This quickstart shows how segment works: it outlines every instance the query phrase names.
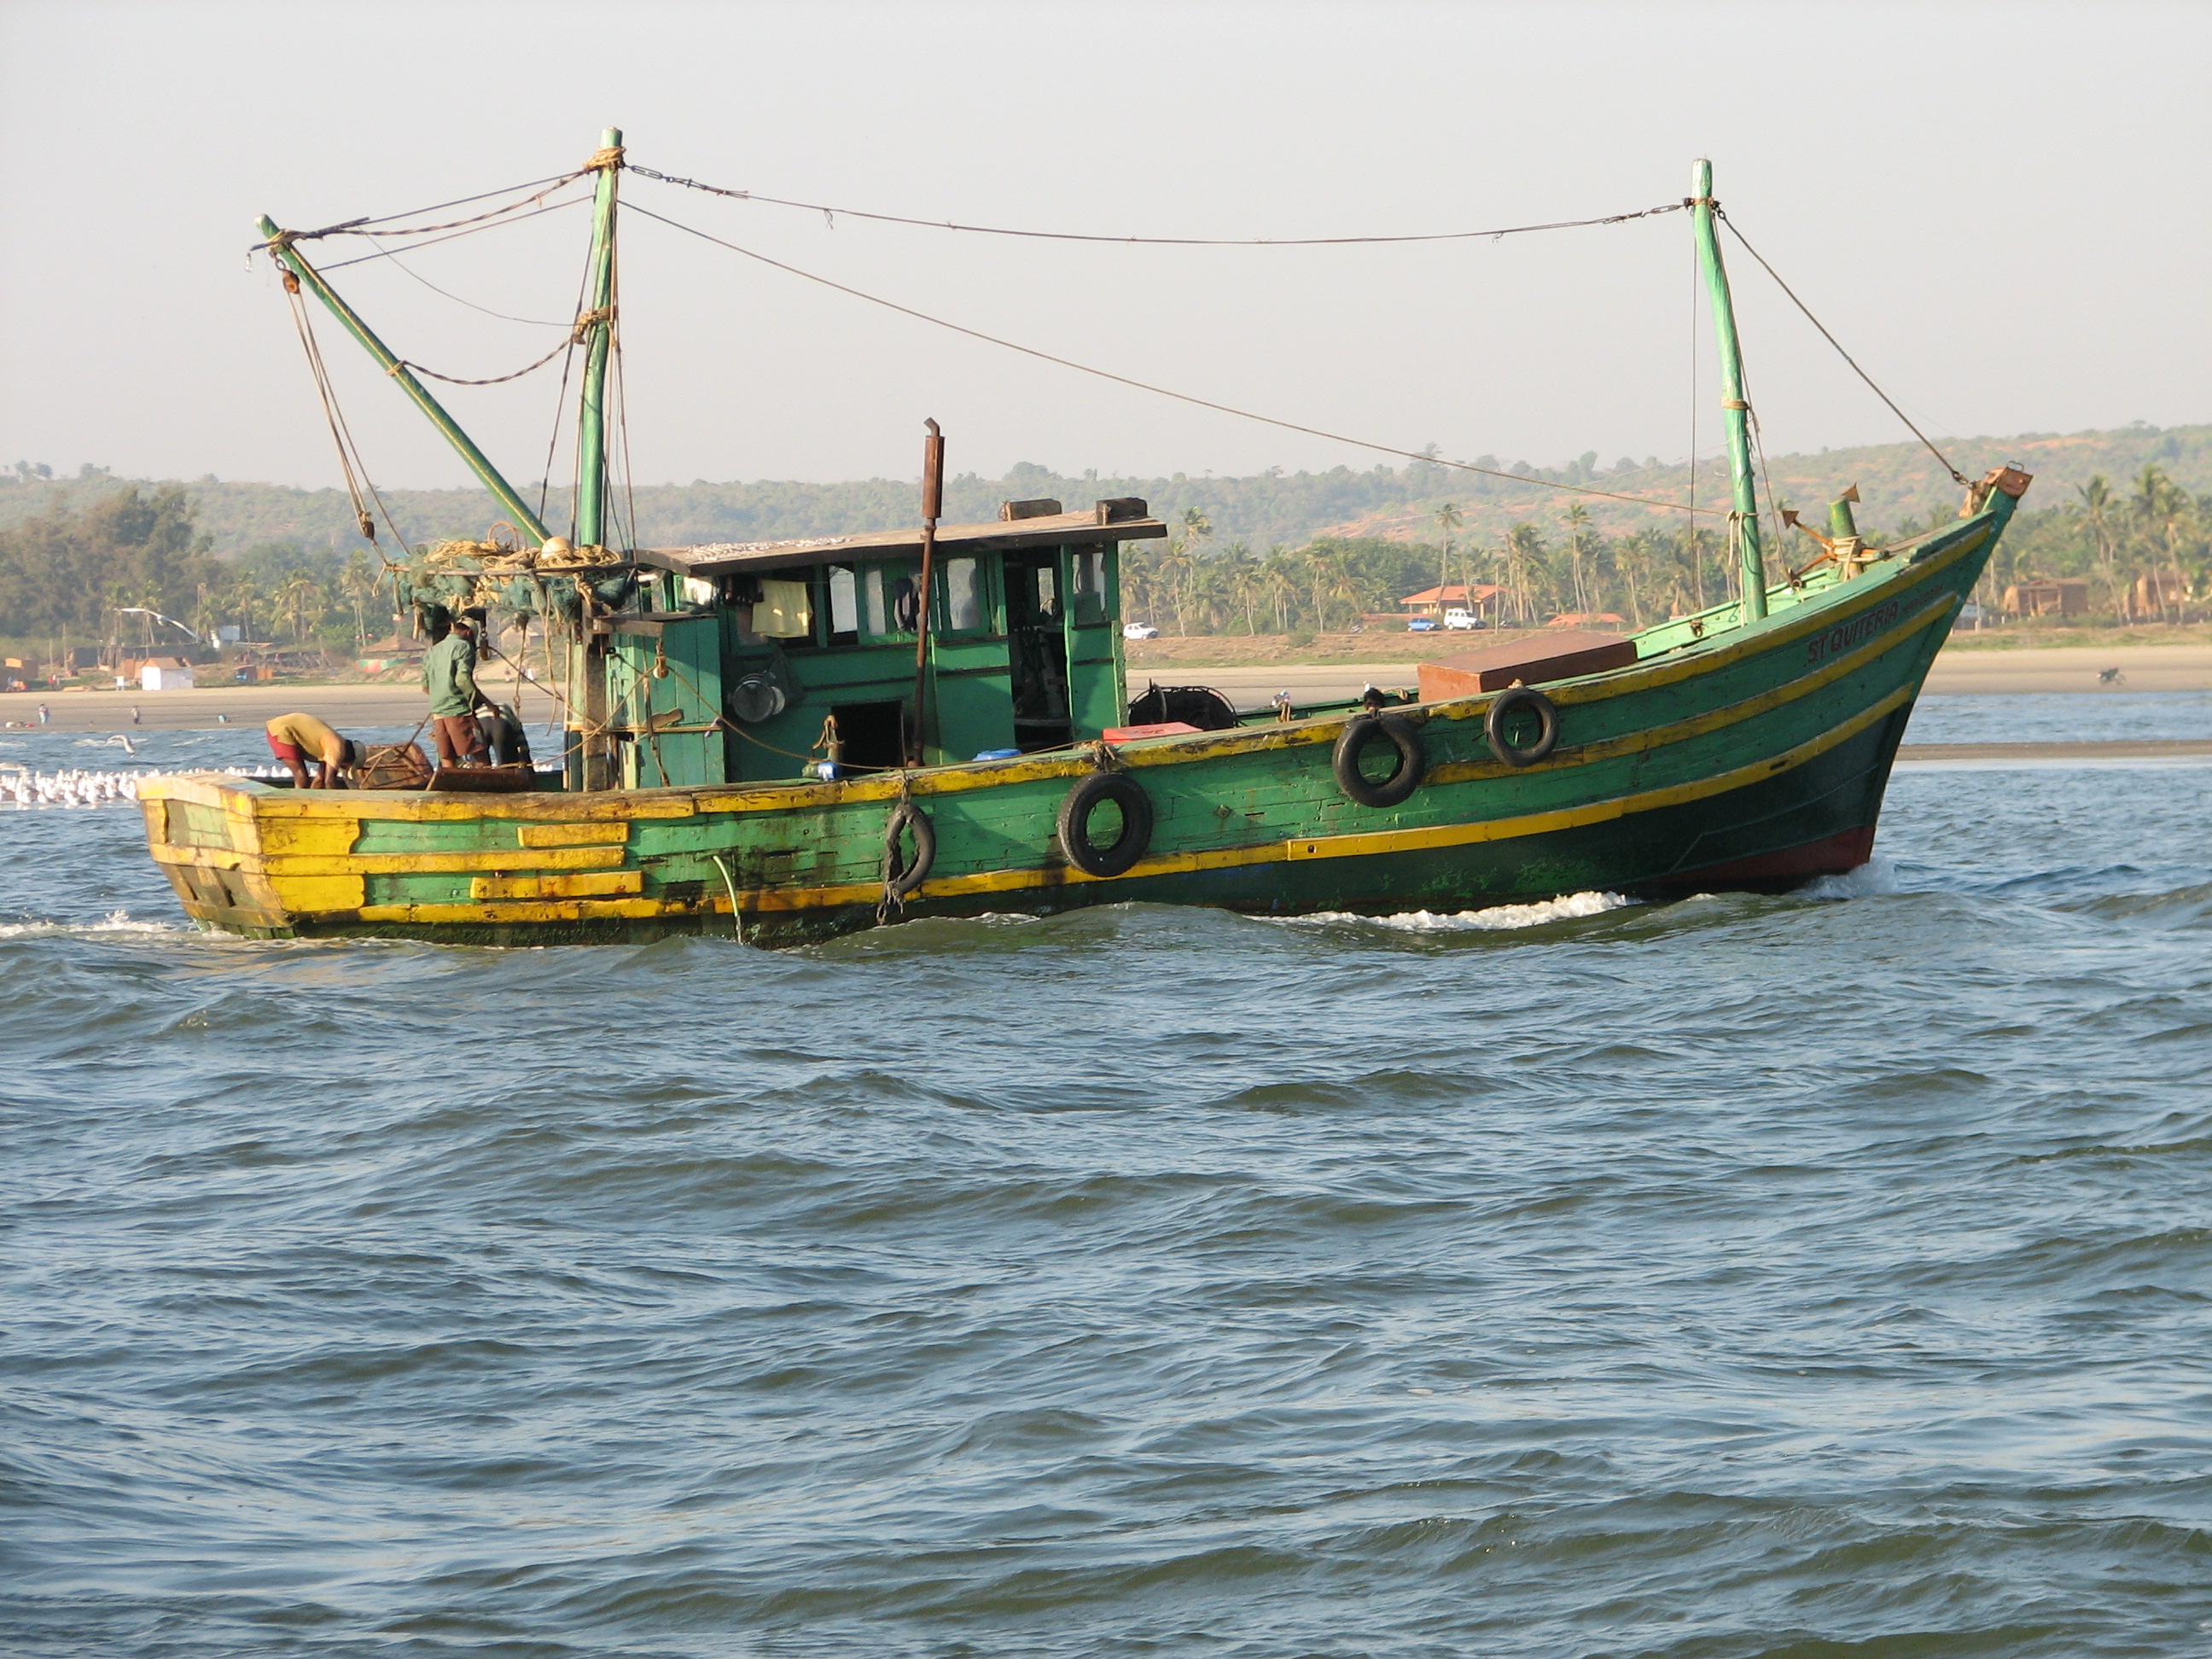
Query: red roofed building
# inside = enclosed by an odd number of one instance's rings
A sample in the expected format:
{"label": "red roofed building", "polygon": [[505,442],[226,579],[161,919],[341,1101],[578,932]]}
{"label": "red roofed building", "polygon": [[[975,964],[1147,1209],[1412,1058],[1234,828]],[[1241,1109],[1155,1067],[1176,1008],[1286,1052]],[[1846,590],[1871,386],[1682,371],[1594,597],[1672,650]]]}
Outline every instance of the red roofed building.
{"label": "red roofed building", "polygon": [[1448,585],[1431,588],[1406,597],[1401,602],[1407,614],[1439,617],[1447,609],[1464,608],[1487,620],[1487,606],[1504,589],[1495,585]]}

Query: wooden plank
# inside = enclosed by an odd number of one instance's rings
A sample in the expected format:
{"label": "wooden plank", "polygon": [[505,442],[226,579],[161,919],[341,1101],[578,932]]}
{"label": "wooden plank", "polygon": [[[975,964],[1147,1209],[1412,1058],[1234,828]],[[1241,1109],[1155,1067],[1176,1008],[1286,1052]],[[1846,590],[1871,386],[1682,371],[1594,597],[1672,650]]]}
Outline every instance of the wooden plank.
{"label": "wooden plank", "polygon": [[565,874],[517,876],[477,876],[471,881],[471,898],[477,900],[568,898],[640,894],[642,890],[642,872],[634,870]]}
{"label": "wooden plank", "polygon": [[617,844],[626,842],[630,830],[627,822],[590,822],[545,824],[524,824],[517,826],[518,844],[526,848],[543,848]]}
{"label": "wooden plank", "polygon": [[267,857],[264,863],[271,875],[408,874],[453,874],[478,872],[522,872],[592,868],[621,865],[625,851],[620,847],[521,849],[467,853],[357,854],[331,857],[292,855]]}

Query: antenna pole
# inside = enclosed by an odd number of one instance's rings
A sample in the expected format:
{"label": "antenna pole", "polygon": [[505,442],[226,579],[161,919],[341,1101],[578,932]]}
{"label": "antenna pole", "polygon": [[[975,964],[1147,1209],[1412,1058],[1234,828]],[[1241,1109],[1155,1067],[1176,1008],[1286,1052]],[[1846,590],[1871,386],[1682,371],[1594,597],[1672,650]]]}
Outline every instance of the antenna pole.
{"label": "antenna pole", "polygon": [[1741,568],[1741,620],[1748,623],[1767,616],[1765,580],[1750,453],[1749,407],[1744,394],[1741,358],[1729,287],[1717,235],[1711,161],[1701,158],[1695,164],[1692,209],[1700,267],[1709,291],[1720,359],[1723,418],[1728,442],[1733,489],[1731,527],[1737,543]]}
{"label": "antenna pole", "polygon": [[585,318],[579,320],[586,347],[579,416],[579,466],[575,504],[575,541],[579,546],[600,546],[604,544],[606,465],[605,401],[606,374],[616,319],[615,228],[618,174],[623,164],[623,131],[611,127],[603,131],[600,149],[587,165],[598,172],[593,219],[589,301]]}
{"label": "antenna pole", "polygon": [[925,702],[933,599],[933,556],[942,505],[945,441],[938,422],[927,418],[922,486],[922,530],[915,665],[915,730],[908,748],[909,763],[919,765],[925,762],[927,726]]}

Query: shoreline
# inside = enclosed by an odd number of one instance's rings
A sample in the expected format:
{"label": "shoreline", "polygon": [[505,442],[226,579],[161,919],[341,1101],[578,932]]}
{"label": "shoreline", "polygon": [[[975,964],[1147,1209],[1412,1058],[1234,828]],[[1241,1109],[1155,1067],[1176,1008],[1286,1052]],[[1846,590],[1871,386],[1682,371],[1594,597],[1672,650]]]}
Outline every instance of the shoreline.
{"label": "shoreline", "polygon": [[[135,729],[131,711],[139,710],[137,730],[180,730],[253,726],[294,709],[312,711],[338,729],[407,726],[424,717],[427,704],[419,686],[410,683],[223,684],[174,691],[76,690],[0,694],[0,717],[21,729],[112,733]],[[2000,651],[1946,651],[1937,658],[1924,690],[1927,696],[2212,691],[2212,646],[2177,643],[2165,646],[2013,647]],[[1277,691],[1286,690],[1301,702],[1352,697],[1370,683],[1388,688],[1412,685],[1417,674],[1414,661],[1310,663],[1131,663],[1127,678],[1133,696],[1147,684],[1211,684],[1243,708],[1263,707]],[[535,726],[556,716],[556,705],[546,692],[503,677],[487,676],[483,684],[503,701],[515,702],[526,723]],[[2124,676],[2118,684],[2100,684],[2099,674],[2114,667]],[[42,702],[52,710],[50,724],[38,726],[36,709]]]}

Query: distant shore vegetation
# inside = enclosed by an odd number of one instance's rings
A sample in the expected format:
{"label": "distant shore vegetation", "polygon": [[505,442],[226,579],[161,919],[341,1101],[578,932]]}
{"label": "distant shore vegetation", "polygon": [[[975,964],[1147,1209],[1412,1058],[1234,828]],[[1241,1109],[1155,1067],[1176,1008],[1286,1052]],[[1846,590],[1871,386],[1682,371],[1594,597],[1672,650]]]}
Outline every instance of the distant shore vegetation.
{"label": "distant shore vegetation", "polygon": [[[1407,595],[1441,585],[1496,586],[1492,620],[1533,625],[1559,616],[1615,617],[1632,627],[1728,600],[1729,573],[1723,538],[1707,523],[1692,532],[1676,513],[1482,477],[1438,461],[1394,468],[1221,478],[1070,477],[1026,465],[996,480],[967,475],[948,482],[948,517],[977,522],[994,518],[1001,500],[1051,497],[1077,507],[1113,495],[1143,495],[1172,535],[1126,549],[1123,597],[1128,617],[1177,635],[1320,633],[1397,612]],[[89,642],[111,636],[125,606],[172,618],[201,635],[234,626],[244,638],[343,649],[389,635],[392,605],[378,591],[382,556],[360,540],[343,494],[242,483],[124,480],[88,466],[70,478],[23,462],[0,475],[0,638]],[[2200,620],[2212,614],[2212,426],[1961,441],[1953,453],[1969,473],[2009,460],[2038,475],[1978,595],[1992,612],[2022,583],[2072,580],[2080,623]],[[637,544],[664,545],[837,533],[909,522],[915,486],[882,479],[835,484],[761,483],[641,487],[635,494]],[[1856,482],[1868,538],[1880,544],[1937,527],[1955,514],[1958,489],[1922,449],[1900,445],[1773,459],[1763,480],[1762,505],[1792,506],[1820,525],[1829,495]],[[480,536],[497,514],[482,492],[385,490],[410,539]],[[1689,470],[1623,459],[1607,469],[1589,453],[1562,468],[1505,470],[1629,495],[1686,499]],[[1777,538],[1768,520],[1770,571],[1778,578],[1820,550],[1808,538]],[[1725,474],[1706,464],[1694,486],[1701,501],[1718,501]],[[558,525],[568,511],[562,491],[546,490],[547,521]]]}

